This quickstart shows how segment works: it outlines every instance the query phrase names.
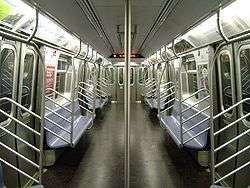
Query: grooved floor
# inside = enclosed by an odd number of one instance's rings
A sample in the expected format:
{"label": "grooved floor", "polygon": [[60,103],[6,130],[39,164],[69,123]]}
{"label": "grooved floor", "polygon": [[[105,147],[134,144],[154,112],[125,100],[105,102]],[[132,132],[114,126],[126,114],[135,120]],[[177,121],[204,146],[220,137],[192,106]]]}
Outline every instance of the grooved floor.
{"label": "grooved floor", "polygon": [[[69,148],[65,150],[54,166],[50,167],[44,176],[44,184],[46,188],[62,187],[67,188],[122,188],[124,179],[123,175],[124,157],[124,125],[123,104],[113,104],[105,108],[98,116],[94,128],[86,133],[75,149]],[[131,183],[131,188],[185,188],[189,187],[192,188],[209,187],[209,176],[205,169],[199,166],[190,156],[187,151],[178,149],[169,136],[160,128],[157,120],[146,109],[142,104],[131,104]]]}

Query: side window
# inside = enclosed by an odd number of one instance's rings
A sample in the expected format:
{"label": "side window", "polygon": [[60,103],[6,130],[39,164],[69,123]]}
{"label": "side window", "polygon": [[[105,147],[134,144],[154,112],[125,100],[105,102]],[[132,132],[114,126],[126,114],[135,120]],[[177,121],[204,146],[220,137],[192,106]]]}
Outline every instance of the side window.
{"label": "side window", "polygon": [[31,102],[32,82],[33,77],[34,63],[34,54],[32,53],[26,53],[25,57],[24,58],[23,78],[22,83],[22,94],[21,103],[24,107],[29,108],[30,108]]}
{"label": "side window", "polygon": [[139,84],[143,84],[143,80],[144,82],[143,77],[143,67],[140,67],[138,71],[138,75],[139,79],[138,80]]}
{"label": "side window", "polygon": [[119,85],[123,85],[123,68],[118,68],[118,81]]}
{"label": "side window", "polygon": [[130,68],[130,85],[133,85],[134,83],[134,68]]}
{"label": "side window", "polygon": [[[15,60],[16,58],[15,53],[13,49],[5,48],[3,48],[1,52],[0,61],[0,98],[5,97],[12,98],[13,87],[14,75]],[[11,107],[12,107],[11,103],[5,101],[1,101],[0,104],[0,109],[10,114],[11,112]],[[0,114],[0,122],[2,122],[8,119],[8,117],[7,117],[2,114]]]}
{"label": "side window", "polygon": [[223,108],[222,110],[229,108],[232,104],[232,93],[231,78],[230,55],[228,52],[222,52],[219,57],[220,64],[221,88],[220,87],[222,94]]}
{"label": "side window", "polygon": [[[193,55],[192,54],[187,56],[182,59],[183,63],[182,72],[181,70],[182,78],[182,85],[184,92],[190,95],[198,91],[197,75],[196,64],[195,60]],[[195,98],[198,99],[198,95],[196,95]]]}
{"label": "side window", "polygon": [[[245,48],[247,49],[242,49],[240,52],[240,68],[241,86],[241,95],[242,99],[249,98],[250,96],[250,48]],[[247,102],[243,104],[242,111],[244,115],[250,112],[250,106],[249,102]],[[247,120],[250,121],[250,117],[248,117]]]}
{"label": "side window", "polygon": [[110,80],[112,85],[113,83],[114,85],[114,68],[112,67],[108,70],[110,70],[110,79],[112,80]]}
{"label": "side window", "polygon": [[144,68],[143,75],[143,79],[146,80],[149,78],[149,69],[148,68]]}
{"label": "side window", "polygon": [[[62,94],[65,95],[69,94],[71,90],[72,76],[72,61],[70,57],[64,55],[60,55],[58,62],[57,68],[56,83],[56,91],[57,91]],[[56,95],[56,99],[57,98],[60,96]]]}

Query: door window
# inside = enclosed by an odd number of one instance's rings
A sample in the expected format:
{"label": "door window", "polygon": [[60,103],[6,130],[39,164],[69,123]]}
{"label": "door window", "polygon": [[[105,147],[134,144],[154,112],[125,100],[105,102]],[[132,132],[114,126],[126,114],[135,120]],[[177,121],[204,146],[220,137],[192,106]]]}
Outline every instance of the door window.
{"label": "door window", "polygon": [[[72,65],[71,58],[67,56],[63,55],[60,55],[58,62],[57,68],[56,85],[56,91],[64,95],[70,94],[71,89],[72,77]],[[60,96],[56,95],[56,99],[57,98]]]}
{"label": "door window", "polygon": [[[3,48],[1,52],[0,63],[0,98],[4,97],[11,98],[12,98],[13,86],[14,76],[14,72],[15,62],[16,58],[15,53],[13,49],[5,48]],[[11,112],[12,106],[10,102],[6,101],[1,101],[0,104],[0,109],[10,114]],[[9,118],[0,113],[0,122],[2,122],[8,119]]]}
{"label": "door window", "polygon": [[133,85],[134,83],[134,68],[130,68],[130,85]]}
{"label": "door window", "polygon": [[[224,110],[228,108],[233,104],[232,99],[232,93],[231,76],[231,66],[230,68],[231,61],[230,54],[227,52],[222,52],[219,57],[220,65],[221,87],[222,97],[223,109],[221,110]],[[231,111],[230,113],[232,113]]]}
{"label": "door window", "polygon": [[[241,95],[242,99],[249,98],[250,96],[250,48],[245,48],[247,49],[242,49],[240,52],[240,69],[241,87]],[[250,102],[245,102],[242,107],[241,110],[243,116],[244,113],[244,115],[250,112]],[[250,117],[248,117],[247,120],[250,121]]]}
{"label": "door window", "polygon": [[31,104],[31,100],[32,86],[33,79],[34,61],[34,54],[32,53],[26,53],[25,58],[24,56],[23,74],[22,87],[22,91],[21,104],[25,107],[29,109]]}
{"label": "door window", "polygon": [[123,68],[118,68],[118,81],[119,85],[123,85],[124,81],[123,80]]}

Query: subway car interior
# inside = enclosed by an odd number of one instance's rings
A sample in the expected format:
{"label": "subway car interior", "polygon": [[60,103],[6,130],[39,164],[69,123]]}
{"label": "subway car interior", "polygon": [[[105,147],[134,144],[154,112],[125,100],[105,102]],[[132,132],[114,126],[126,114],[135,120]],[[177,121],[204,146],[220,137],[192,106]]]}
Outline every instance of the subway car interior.
{"label": "subway car interior", "polygon": [[0,188],[52,188],[56,187],[75,188],[228,188],[250,188],[250,182],[250,11],[250,0],[22,0],[0,0]]}

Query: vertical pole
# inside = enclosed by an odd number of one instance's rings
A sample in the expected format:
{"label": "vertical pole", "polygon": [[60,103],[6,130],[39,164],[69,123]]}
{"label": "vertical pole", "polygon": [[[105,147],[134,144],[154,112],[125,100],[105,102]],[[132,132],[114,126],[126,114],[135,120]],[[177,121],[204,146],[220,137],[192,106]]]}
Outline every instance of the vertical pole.
{"label": "vertical pole", "polygon": [[125,64],[125,91],[124,89],[125,95],[125,102],[124,106],[125,120],[125,170],[124,168],[125,176],[124,188],[129,188],[130,186],[130,63],[131,43],[131,0],[125,0],[125,27],[124,44]]}

